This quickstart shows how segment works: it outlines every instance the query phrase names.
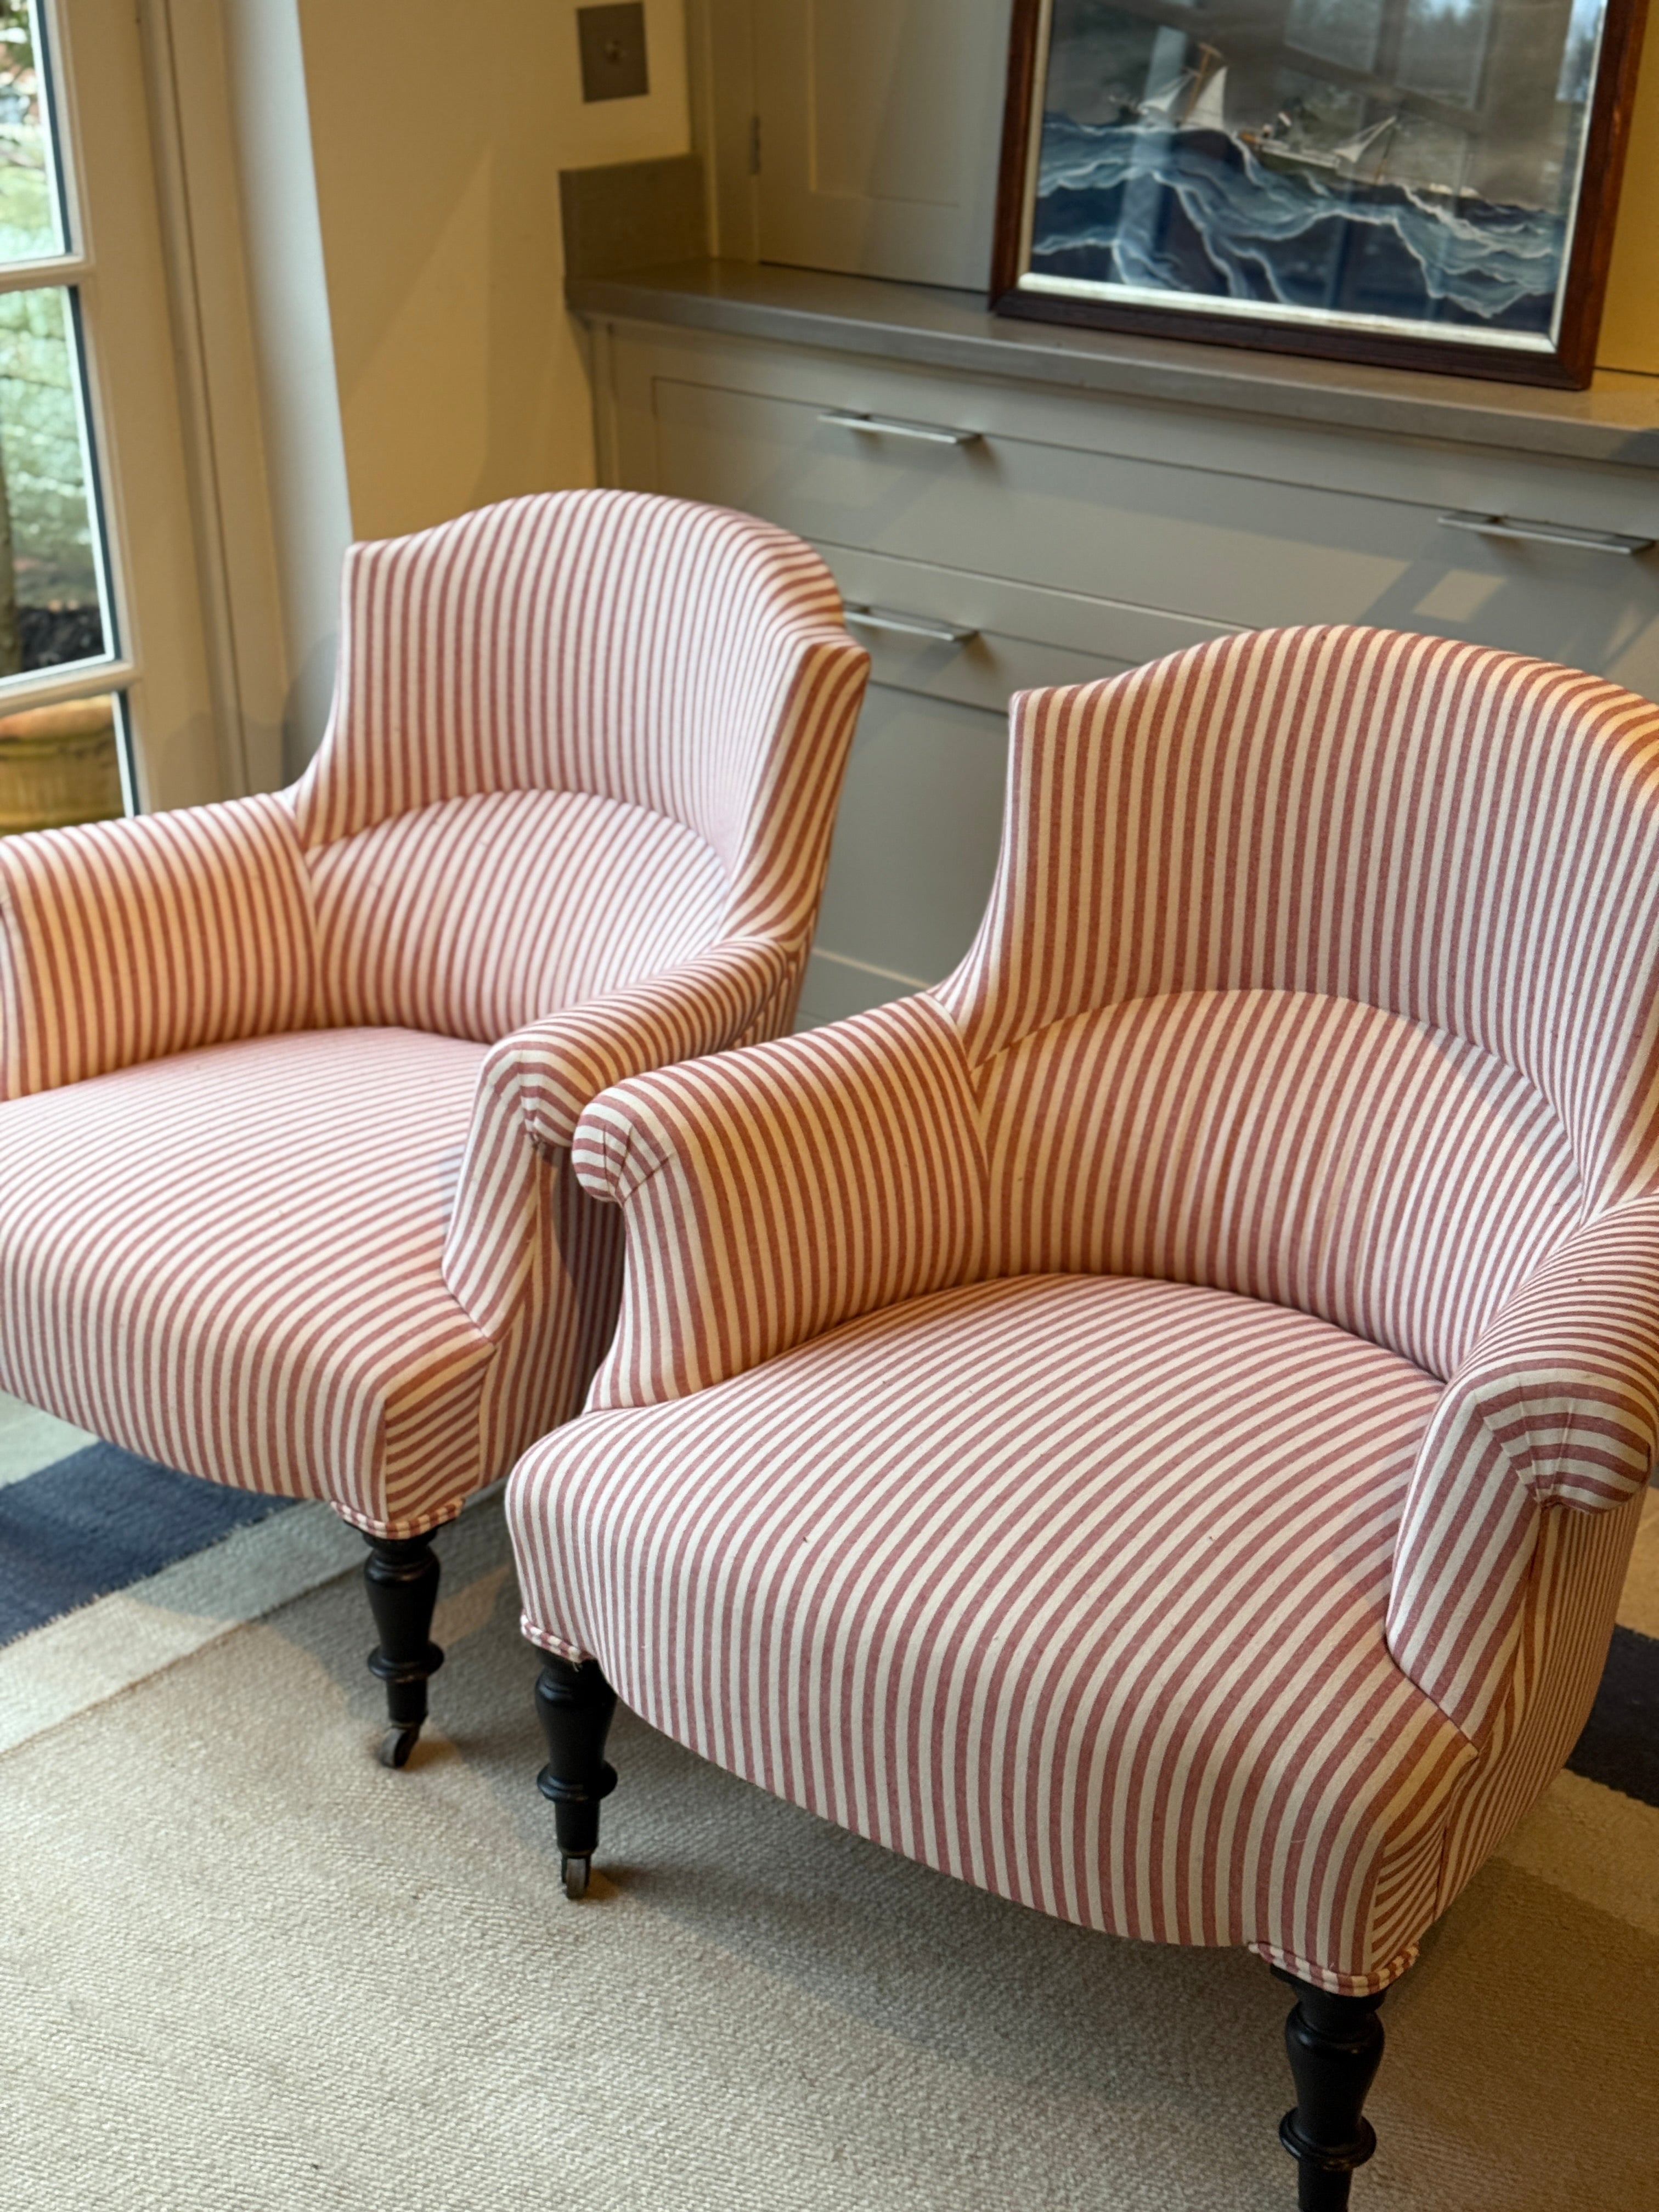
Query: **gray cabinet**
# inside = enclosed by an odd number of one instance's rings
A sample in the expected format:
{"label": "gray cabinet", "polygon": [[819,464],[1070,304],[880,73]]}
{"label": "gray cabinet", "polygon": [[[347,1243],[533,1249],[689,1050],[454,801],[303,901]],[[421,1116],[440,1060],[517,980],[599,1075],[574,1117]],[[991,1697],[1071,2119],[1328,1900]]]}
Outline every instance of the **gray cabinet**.
{"label": "gray cabinet", "polygon": [[[782,523],[817,545],[851,606],[872,611],[873,680],[847,786],[803,1019],[827,1019],[940,977],[968,947],[988,890],[1000,818],[1007,698],[1027,686],[1091,680],[1232,629],[1311,621],[1361,623],[1460,637],[1587,667],[1659,699],[1659,561],[1612,550],[1613,539],[1659,534],[1655,469],[1551,451],[1400,434],[1358,422],[1341,426],[1091,392],[621,317],[594,319],[602,466],[607,481],[734,506]],[[1537,536],[1488,534],[1465,526],[1469,515],[1500,517]]]}
{"label": "gray cabinet", "polygon": [[883,656],[860,719],[837,821],[831,867],[799,1018],[803,1028],[861,1010],[944,976],[971,943],[985,904],[998,848],[1006,775],[1006,716],[907,687]]}
{"label": "gray cabinet", "polygon": [[751,12],[758,252],[764,261],[970,288],[988,283],[996,165],[1008,32],[1009,0],[766,0]]}

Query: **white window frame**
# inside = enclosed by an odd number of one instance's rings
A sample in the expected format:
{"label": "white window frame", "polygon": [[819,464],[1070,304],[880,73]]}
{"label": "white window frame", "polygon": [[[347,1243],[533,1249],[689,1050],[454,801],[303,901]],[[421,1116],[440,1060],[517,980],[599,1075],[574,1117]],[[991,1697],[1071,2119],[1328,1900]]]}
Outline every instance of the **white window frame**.
{"label": "white window frame", "polygon": [[202,592],[189,498],[141,46],[131,0],[36,0],[64,191],[68,252],[0,269],[0,291],[71,288],[78,301],[83,466],[115,650],[95,659],[0,678],[0,714],[113,691],[124,696],[123,777],[129,811],[201,803],[245,786],[221,755],[202,621]]}

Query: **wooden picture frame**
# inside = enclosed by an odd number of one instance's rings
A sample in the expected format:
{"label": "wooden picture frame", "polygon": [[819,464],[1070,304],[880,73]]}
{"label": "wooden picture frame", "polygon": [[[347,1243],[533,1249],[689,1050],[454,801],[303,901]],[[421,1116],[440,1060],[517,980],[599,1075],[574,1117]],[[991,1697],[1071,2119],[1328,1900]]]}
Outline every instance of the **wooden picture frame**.
{"label": "wooden picture frame", "polygon": [[[990,302],[1003,315],[1511,381],[1578,388],[1592,377],[1647,0],[1014,0]],[[1335,295],[1337,304],[1279,295],[1297,288]],[[1049,106],[1051,70],[1068,107]]]}

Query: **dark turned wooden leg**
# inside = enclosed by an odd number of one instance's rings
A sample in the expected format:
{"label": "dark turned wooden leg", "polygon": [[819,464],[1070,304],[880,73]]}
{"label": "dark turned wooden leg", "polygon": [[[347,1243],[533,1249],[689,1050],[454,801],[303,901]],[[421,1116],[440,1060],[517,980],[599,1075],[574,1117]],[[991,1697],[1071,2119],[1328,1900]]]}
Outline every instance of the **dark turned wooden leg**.
{"label": "dark turned wooden leg", "polygon": [[404,1540],[368,1536],[369,1556],[364,1568],[368,1601],[380,1642],[367,1660],[370,1672],[385,1685],[390,1728],[379,1751],[382,1765],[399,1769],[405,1765],[428,1716],[428,1681],[443,1663],[444,1653],[429,1638],[440,1582],[440,1566],[429,1534]]}
{"label": "dark turned wooden leg", "polygon": [[553,1803],[562,1883],[567,1898],[576,1900],[585,1893],[592,1854],[598,1844],[600,1802],[617,1787],[617,1773],[603,1759],[605,1741],[617,1699],[596,1661],[575,1662],[544,1652],[543,1670],[536,1686],[536,1702],[550,1755],[537,1780],[541,1793]]}
{"label": "dark turned wooden leg", "polygon": [[1360,1996],[1333,1996],[1274,1967],[1274,1974],[1297,1992],[1298,2002],[1286,2021],[1285,2040],[1298,2101],[1280,2124],[1279,2141],[1298,2163],[1298,2212],[1346,2212],[1353,2170],[1370,2158],[1376,2147],[1375,2131],[1363,2116],[1363,2106],[1382,2059],[1385,2035],[1376,2013],[1385,1993]]}

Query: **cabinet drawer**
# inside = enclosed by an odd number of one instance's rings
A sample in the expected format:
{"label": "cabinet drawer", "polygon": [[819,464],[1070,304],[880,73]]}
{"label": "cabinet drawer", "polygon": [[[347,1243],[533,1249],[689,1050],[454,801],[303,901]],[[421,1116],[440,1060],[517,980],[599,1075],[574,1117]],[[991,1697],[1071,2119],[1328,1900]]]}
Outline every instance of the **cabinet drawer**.
{"label": "cabinet drawer", "polygon": [[881,617],[971,630],[972,635],[955,641],[848,617],[848,626],[872,653],[873,682],[1001,714],[1017,690],[1093,681],[1227,632],[1227,626],[1072,593],[1046,590],[966,571],[821,543],[817,546],[849,607],[868,607]]}
{"label": "cabinet drawer", "polygon": [[1006,715],[877,684],[866,694],[840,805],[802,1018],[806,1024],[884,1001],[944,977],[963,957],[978,927],[989,891],[999,847],[1006,766]]}
{"label": "cabinet drawer", "polygon": [[[1622,557],[1573,546],[1483,538],[1444,526],[1437,506],[1054,444],[999,432],[959,446],[861,434],[823,419],[832,406],[659,376],[653,380],[659,489],[757,512],[821,544],[987,575],[1223,628],[1324,621],[1360,623],[1460,637],[1590,668],[1651,696],[1659,693],[1659,560]],[[1241,459],[1249,455],[1249,435],[1237,436]]]}

